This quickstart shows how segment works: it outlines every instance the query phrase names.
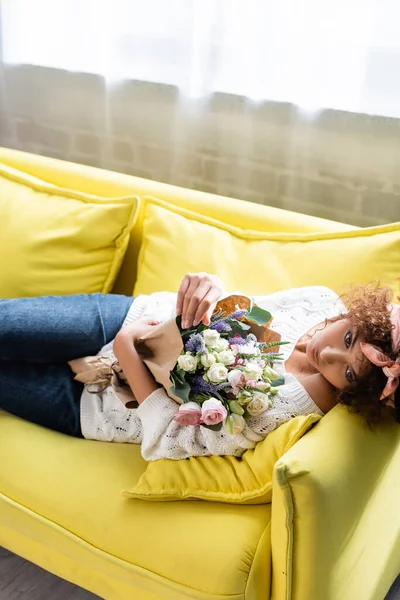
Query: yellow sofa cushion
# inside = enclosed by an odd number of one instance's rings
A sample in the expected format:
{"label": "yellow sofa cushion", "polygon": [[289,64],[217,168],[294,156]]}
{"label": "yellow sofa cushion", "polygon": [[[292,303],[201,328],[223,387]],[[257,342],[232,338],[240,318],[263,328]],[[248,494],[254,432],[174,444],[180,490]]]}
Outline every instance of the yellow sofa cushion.
{"label": "yellow sofa cushion", "polygon": [[62,295],[78,293],[110,292],[126,250],[138,206],[138,200],[135,196],[122,198],[106,199],[57,187],[5,165],[0,165],[0,216],[1,222],[0,253],[2,257],[2,265],[0,271],[0,297],[11,297],[46,295]]}
{"label": "yellow sofa cushion", "polygon": [[194,499],[237,504],[259,504],[270,503],[272,499],[272,480],[274,464],[322,417],[315,414],[299,416],[283,424],[271,433],[253,449],[246,451],[240,459],[230,456],[219,456],[190,458],[186,460],[176,461],[167,459],[149,463],[146,470],[136,485],[131,489],[124,492],[126,496],[143,500],[166,501]]}
{"label": "yellow sofa cushion", "polygon": [[148,293],[160,290],[176,291],[184,274],[188,272],[203,271],[219,274],[227,290],[239,290],[248,294],[265,294],[292,287],[312,285],[325,285],[339,293],[344,283],[366,283],[379,278],[382,284],[393,285],[398,275],[398,258],[400,254],[400,223],[348,231],[315,233],[264,233],[259,231],[245,230],[179,207],[173,207],[158,199],[145,198],[144,237],[138,260],[138,276],[133,294]]}

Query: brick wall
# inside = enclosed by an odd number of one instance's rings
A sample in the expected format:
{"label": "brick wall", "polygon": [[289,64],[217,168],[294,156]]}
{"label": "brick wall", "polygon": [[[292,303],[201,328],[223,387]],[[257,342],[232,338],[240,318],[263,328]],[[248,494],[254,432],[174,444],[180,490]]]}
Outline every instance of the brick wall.
{"label": "brick wall", "polygon": [[400,220],[400,120],[327,110],[311,117],[290,104],[269,102],[256,104],[242,97],[219,94],[195,102],[181,97],[176,87],[131,81],[108,86],[100,76],[36,67],[3,65],[0,69],[0,145],[6,146],[188,187],[284,208],[363,226]]}

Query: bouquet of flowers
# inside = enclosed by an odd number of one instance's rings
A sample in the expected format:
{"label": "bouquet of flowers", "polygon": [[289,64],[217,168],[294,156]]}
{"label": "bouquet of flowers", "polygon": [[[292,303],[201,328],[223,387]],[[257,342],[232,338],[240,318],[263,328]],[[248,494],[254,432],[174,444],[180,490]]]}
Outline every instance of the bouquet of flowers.
{"label": "bouquet of flowers", "polygon": [[[277,387],[283,383],[283,378],[273,368],[274,361],[283,360],[278,347],[285,342],[280,341],[280,336],[267,327],[272,319],[270,313],[250,303],[248,298],[241,296],[230,296],[218,304],[208,327],[202,324],[183,330],[181,326],[181,316],[174,319],[174,332],[171,328],[171,321],[162,325],[157,330],[141,338],[137,346],[138,351],[154,376],[165,388],[168,394],[181,405],[174,418],[182,425],[199,425],[219,432],[222,427],[231,434],[241,433],[245,425],[245,419],[250,416],[256,416],[269,409],[277,392]],[[160,344],[160,335],[171,344]],[[164,356],[160,356],[158,350],[163,346]],[[179,342],[176,335],[176,329],[179,334]]]}

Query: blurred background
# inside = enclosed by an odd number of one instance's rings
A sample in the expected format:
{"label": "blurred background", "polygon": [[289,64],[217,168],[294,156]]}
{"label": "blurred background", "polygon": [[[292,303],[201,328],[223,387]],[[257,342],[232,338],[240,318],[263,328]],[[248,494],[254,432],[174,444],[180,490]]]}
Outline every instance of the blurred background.
{"label": "blurred background", "polygon": [[400,0],[183,0],[0,0],[0,145],[187,187],[363,226],[400,220]]}

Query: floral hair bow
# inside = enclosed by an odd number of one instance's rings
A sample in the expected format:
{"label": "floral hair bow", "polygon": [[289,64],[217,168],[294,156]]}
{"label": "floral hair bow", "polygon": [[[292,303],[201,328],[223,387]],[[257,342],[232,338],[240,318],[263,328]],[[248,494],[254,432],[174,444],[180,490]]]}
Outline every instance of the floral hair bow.
{"label": "floral hair bow", "polygon": [[[394,394],[400,382],[400,353],[394,361],[378,347],[371,344],[361,342],[360,345],[362,351],[371,363],[382,368],[383,372],[388,379],[380,398],[382,400],[388,397],[387,405],[395,407],[394,400]],[[400,347],[400,305],[392,304],[388,307],[391,312],[390,319],[393,327],[392,332],[392,345],[394,352],[399,353]]]}

